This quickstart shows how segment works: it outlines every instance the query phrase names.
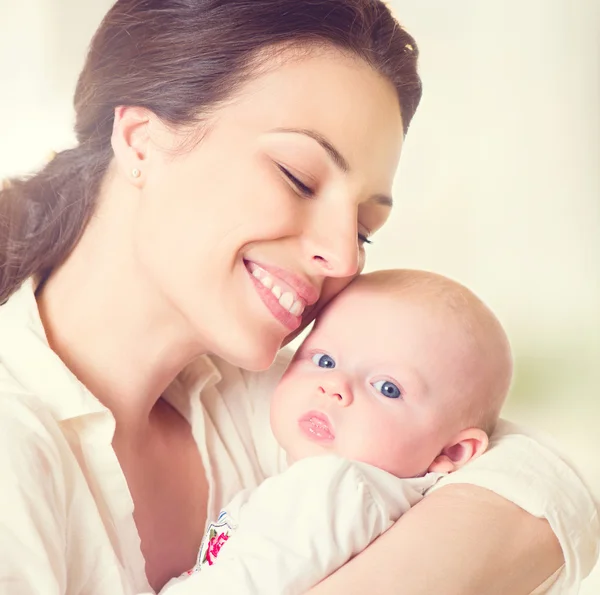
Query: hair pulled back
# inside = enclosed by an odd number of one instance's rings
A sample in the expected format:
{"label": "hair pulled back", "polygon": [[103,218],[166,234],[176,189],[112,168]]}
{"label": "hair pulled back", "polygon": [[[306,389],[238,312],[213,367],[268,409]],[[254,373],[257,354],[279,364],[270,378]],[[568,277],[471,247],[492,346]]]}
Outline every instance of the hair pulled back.
{"label": "hair pulled back", "polygon": [[0,190],[0,305],[31,275],[45,277],[69,255],[93,214],[102,182],[112,157],[111,138],[115,108],[122,105],[139,106],[149,109],[166,122],[175,126],[193,125],[205,113],[229,97],[253,74],[256,58],[262,50],[288,44],[334,46],[366,61],[396,87],[405,133],[421,98],[421,82],[417,72],[417,46],[412,37],[399,26],[384,3],[379,0],[118,0],[105,17],[92,40],[84,67],[79,77],[74,99],[77,147],[60,153],[35,175],[21,179],[13,179]]}

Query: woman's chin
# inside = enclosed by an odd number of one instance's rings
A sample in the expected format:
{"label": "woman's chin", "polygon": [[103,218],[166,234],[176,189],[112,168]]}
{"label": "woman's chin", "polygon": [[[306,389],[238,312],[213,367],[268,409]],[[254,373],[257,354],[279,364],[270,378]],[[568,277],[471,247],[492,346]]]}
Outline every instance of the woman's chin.
{"label": "woman's chin", "polygon": [[233,365],[249,371],[263,371],[269,368],[272,364],[281,346],[280,342],[263,338],[256,341],[248,341],[242,344],[241,340],[229,349],[224,350],[219,356]]}
{"label": "woman's chin", "polygon": [[246,358],[237,362],[237,366],[249,371],[260,372],[268,369],[273,363],[277,353],[277,349],[273,352],[267,353],[258,357],[255,356]]}

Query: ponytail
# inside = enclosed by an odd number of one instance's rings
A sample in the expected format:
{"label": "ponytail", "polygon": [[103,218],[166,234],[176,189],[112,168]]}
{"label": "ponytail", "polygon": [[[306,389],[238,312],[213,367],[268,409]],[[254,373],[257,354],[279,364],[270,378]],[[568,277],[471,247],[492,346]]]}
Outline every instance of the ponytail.
{"label": "ponytail", "polygon": [[91,153],[81,146],[57,154],[39,173],[25,179],[14,179],[4,183],[0,193],[0,304],[5,302],[29,276],[37,275],[43,278],[66,258],[74,247],[93,214],[100,184],[108,165],[109,157]]}

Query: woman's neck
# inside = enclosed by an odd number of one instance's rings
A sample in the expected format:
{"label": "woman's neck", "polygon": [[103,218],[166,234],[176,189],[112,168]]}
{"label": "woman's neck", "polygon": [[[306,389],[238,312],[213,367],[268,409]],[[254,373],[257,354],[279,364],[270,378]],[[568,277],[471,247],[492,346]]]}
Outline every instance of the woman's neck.
{"label": "woman's neck", "polygon": [[118,239],[128,237],[111,226],[110,233],[100,217],[91,223],[73,252],[62,266],[53,273],[40,289],[37,299],[43,324],[51,347],[78,378],[114,415],[118,425],[127,428],[130,435],[140,434],[147,427],[150,413],[165,390],[183,368],[205,351],[193,338],[188,323],[140,272],[133,255],[128,254],[127,242]]}

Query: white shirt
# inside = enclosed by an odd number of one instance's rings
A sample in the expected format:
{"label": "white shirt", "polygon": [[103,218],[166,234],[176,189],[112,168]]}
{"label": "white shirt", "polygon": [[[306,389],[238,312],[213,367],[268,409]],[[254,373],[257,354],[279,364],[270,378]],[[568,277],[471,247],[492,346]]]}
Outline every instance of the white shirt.
{"label": "white shirt", "polygon": [[[126,595],[151,591],[146,577],[139,536],[133,518],[133,501],[112,446],[115,423],[111,414],[73,375],[49,347],[39,315],[31,281],[26,283],[0,309],[0,593],[14,595]],[[247,373],[220,360],[204,356],[185,369],[164,396],[189,421],[206,469],[209,486],[208,519],[216,518],[220,509],[242,489],[256,487],[266,478],[284,471],[286,461],[269,428],[269,397],[286,363],[283,357],[265,374]],[[570,465],[549,448],[508,424],[501,424],[492,441],[492,447],[485,455],[439,482],[436,487],[459,482],[475,484],[494,491],[533,514],[548,519],[563,548],[566,565],[551,593],[576,593],[581,580],[589,573],[598,554],[600,524],[593,498]]]}
{"label": "white shirt", "polygon": [[191,575],[172,581],[160,595],[193,595],[222,592],[238,595],[302,595],[364,549],[420,500],[440,475],[431,473],[419,478],[401,479],[373,466],[329,455],[302,459],[282,473],[267,479],[259,487],[242,491],[225,508],[206,533],[195,569]]}

